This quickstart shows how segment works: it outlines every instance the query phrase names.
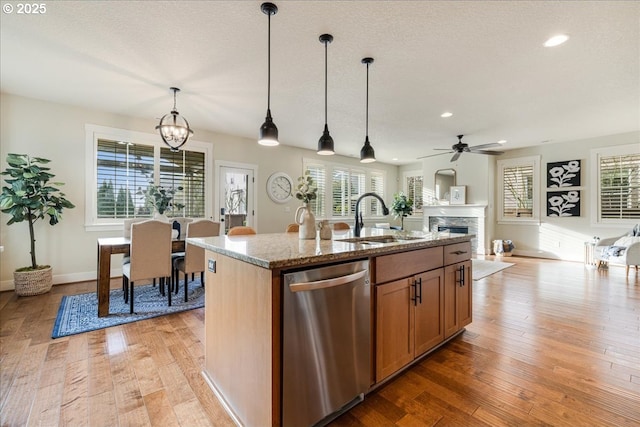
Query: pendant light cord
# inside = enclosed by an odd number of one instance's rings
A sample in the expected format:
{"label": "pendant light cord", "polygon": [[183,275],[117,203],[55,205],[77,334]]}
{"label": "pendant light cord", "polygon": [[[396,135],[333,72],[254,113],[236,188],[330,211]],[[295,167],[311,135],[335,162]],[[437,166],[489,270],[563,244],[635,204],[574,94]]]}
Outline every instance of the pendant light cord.
{"label": "pendant light cord", "polygon": [[268,101],[267,110],[270,110],[270,65],[271,61],[270,56],[270,40],[271,32],[270,28],[271,12],[269,12],[268,15]]}
{"label": "pendant light cord", "polygon": [[327,69],[327,51],[328,41],[324,41],[325,47],[325,127],[327,124],[327,79],[328,81],[327,74],[328,76]]}
{"label": "pendant light cord", "polygon": [[368,119],[369,99],[369,62],[365,65],[367,66],[367,70],[366,85],[367,85],[366,92],[366,137],[368,140]]}

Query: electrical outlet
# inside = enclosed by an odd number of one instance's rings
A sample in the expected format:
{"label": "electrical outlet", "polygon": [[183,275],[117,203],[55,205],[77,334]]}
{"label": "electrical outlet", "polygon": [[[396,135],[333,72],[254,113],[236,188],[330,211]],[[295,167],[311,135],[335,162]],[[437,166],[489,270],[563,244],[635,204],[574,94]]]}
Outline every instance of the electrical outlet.
{"label": "electrical outlet", "polygon": [[213,259],[208,259],[208,271],[214,273],[216,272],[216,261]]}

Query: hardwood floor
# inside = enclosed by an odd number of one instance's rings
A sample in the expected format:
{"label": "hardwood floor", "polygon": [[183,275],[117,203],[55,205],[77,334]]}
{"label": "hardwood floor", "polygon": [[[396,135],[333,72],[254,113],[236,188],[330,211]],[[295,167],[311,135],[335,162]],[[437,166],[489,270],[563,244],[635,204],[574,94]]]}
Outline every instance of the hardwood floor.
{"label": "hardwood floor", "polygon": [[[474,317],[466,332],[366,398],[364,402],[333,422],[333,426],[470,426],[481,425],[504,426],[543,425],[572,426],[640,426],[640,273],[633,271],[625,279],[624,268],[612,267],[606,272],[585,270],[583,264],[513,257],[507,260],[517,265],[474,283]],[[234,425],[199,374],[203,363],[203,308],[158,318],[53,340],[50,336],[62,295],[95,291],[95,282],[55,286],[51,292],[42,296],[17,298],[13,292],[0,293],[0,425],[5,426],[43,425],[98,426],[210,426]]]}

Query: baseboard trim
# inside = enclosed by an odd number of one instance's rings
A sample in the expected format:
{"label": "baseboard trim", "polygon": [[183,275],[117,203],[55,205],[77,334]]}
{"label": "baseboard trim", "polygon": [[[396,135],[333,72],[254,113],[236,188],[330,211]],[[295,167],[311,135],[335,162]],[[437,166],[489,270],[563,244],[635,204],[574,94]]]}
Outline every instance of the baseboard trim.
{"label": "baseboard trim", "polygon": [[[97,279],[97,271],[91,271],[89,272],[84,272],[53,275],[53,285],[73,283],[77,282],[94,281]],[[0,291],[7,291],[14,290],[15,288],[13,279],[9,280],[0,281]],[[121,268],[111,270],[111,277],[119,277],[123,274]]]}

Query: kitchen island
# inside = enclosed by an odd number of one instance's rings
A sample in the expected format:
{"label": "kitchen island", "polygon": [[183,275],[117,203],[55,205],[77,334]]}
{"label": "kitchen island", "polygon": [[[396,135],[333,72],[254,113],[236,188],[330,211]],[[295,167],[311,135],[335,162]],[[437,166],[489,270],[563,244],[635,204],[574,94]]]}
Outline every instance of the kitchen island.
{"label": "kitchen island", "polygon": [[217,396],[238,424],[248,426],[283,425],[282,398],[283,287],[285,274],[367,259],[372,288],[370,337],[371,349],[370,390],[409,366],[418,358],[438,347],[461,331],[471,320],[471,286],[470,235],[441,233],[407,236],[401,234],[393,237],[390,230],[364,229],[361,237],[353,237],[350,232],[334,232],[333,240],[300,240],[297,233],[287,233],[187,239],[187,243],[206,248],[205,343],[205,360],[204,375]]}

